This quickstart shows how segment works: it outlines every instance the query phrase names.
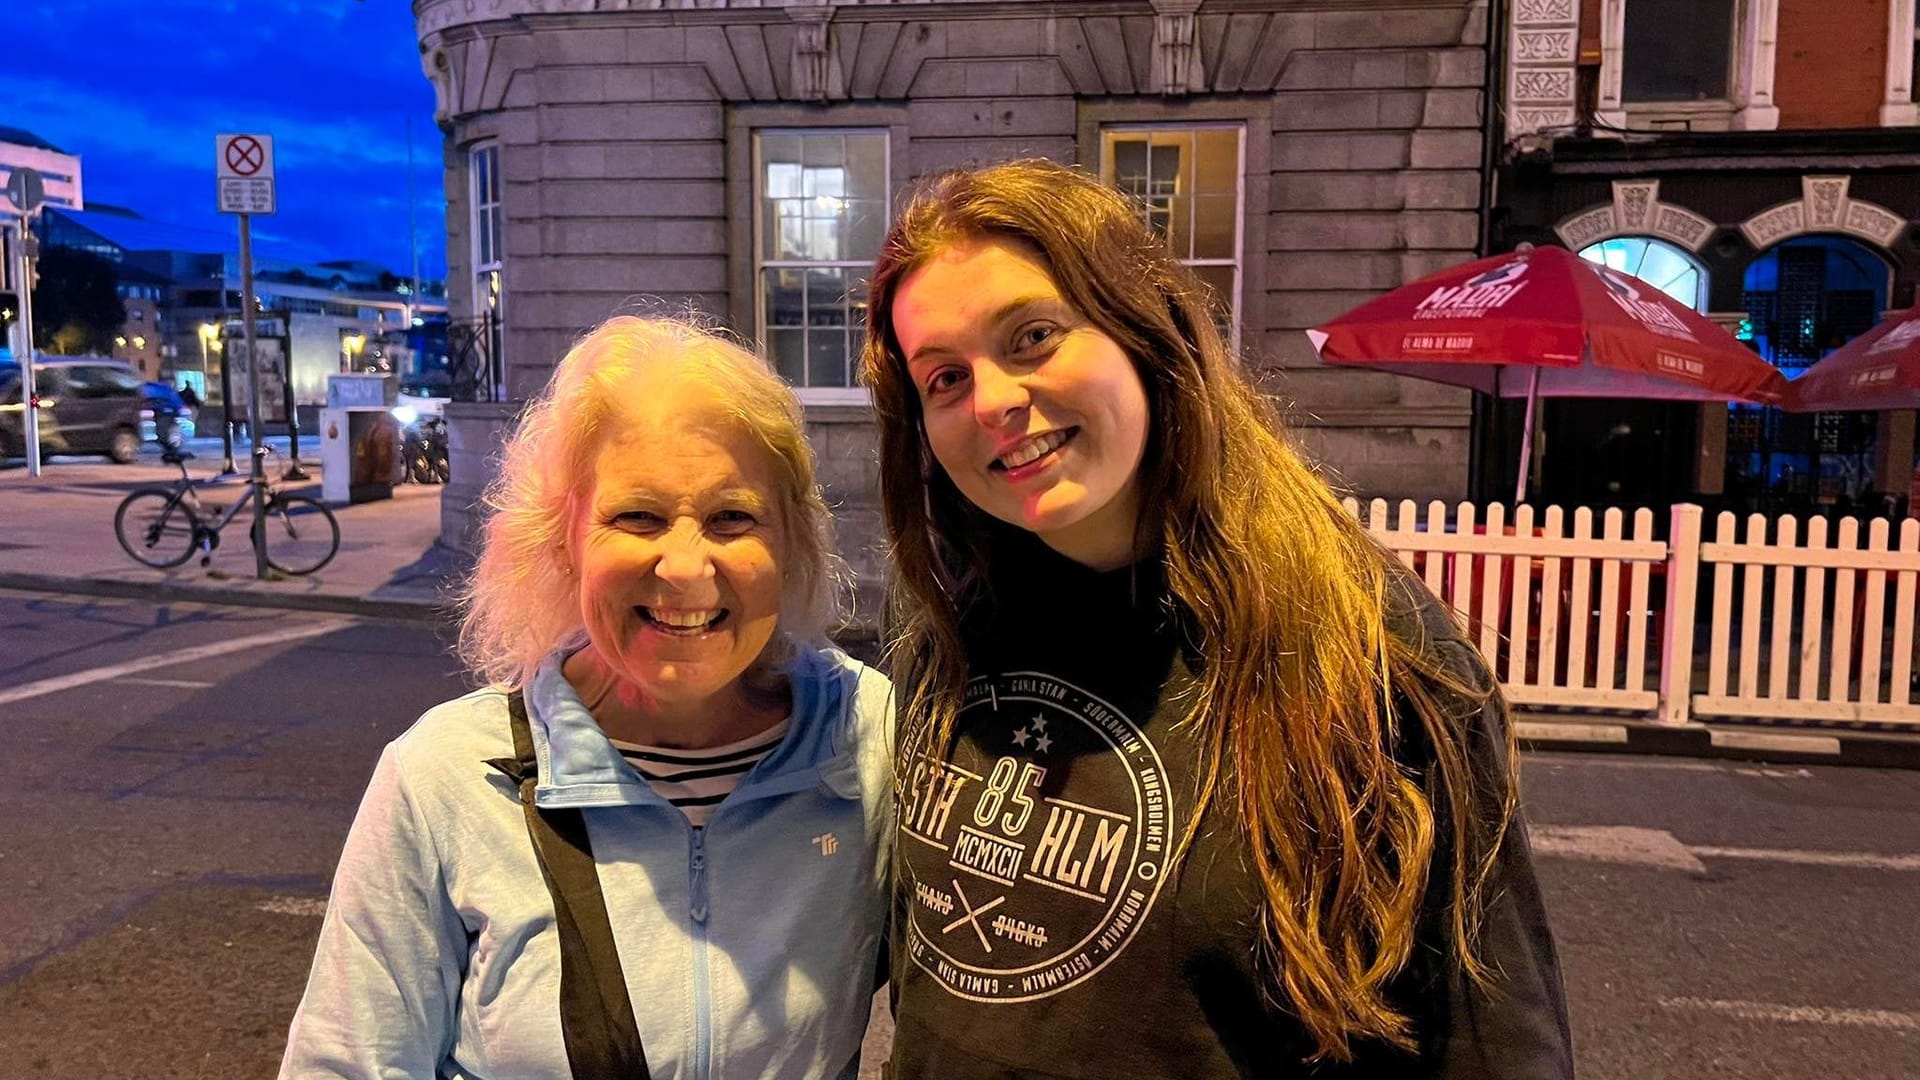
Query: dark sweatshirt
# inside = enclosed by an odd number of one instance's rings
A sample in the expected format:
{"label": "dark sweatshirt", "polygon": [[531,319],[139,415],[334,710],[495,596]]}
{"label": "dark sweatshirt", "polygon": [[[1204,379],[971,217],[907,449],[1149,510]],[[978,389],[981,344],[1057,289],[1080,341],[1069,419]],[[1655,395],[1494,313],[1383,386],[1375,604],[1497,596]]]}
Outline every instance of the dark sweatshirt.
{"label": "dark sweatshirt", "polygon": [[[1184,860],[1172,860],[1193,806],[1200,749],[1191,732],[1178,729],[1198,665],[1156,563],[1096,574],[1028,540],[996,558],[996,593],[973,605],[964,627],[971,675],[952,753],[940,761],[917,753],[909,764],[896,853],[902,870],[895,925],[896,1029],[891,1073],[900,1078],[1067,1077],[1565,1078],[1573,1071],[1562,984],[1524,832],[1517,822],[1504,841],[1482,941],[1484,960],[1502,976],[1493,995],[1467,982],[1452,962],[1445,919],[1450,843],[1445,806],[1436,805],[1437,850],[1414,957],[1389,996],[1415,1020],[1416,1053],[1377,1042],[1356,1042],[1354,1062],[1306,1065],[1315,1045],[1292,1014],[1269,1000],[1254,961],[1261,897],[1229,790],[1216,795]],[[1409,578],[1390,628],[1433,651],[1468,684],[1488,685],[1484,664],[1429,595]],[[1503,714],[1491,704],[1474,717],[1468,734],[1478,768],[1505,769]],[[1424,730],[1403,731],[1396,756],[1422,774],[1434,769]]]}

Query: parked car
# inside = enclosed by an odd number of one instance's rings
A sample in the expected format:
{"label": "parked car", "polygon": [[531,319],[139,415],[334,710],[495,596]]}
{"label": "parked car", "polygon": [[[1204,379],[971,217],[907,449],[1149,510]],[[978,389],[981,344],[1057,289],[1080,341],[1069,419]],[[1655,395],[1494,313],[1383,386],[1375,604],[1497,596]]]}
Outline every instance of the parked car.
{"label": "parked car", "polygon": [[188,407],[177,390],[169,383],[162,381],[147,381],[142,384],[147,406],[142,410],[141,436],[143,442],[166,443],[169,431],[178,431],[181,440],[195,438],[195,411]]}
{"label": "parked car", "polygon": [[[134,461],[141,444],[142,413],[146,400],[138,374],[130,365],[102,358],[46,358],[35,362],[36,390],[40,399],[39,440],[44,454],[104,454],[119,464]],[[17,362],[0,365],[0,456],[20,457],[25,455],[25,431],[22,374]]]}

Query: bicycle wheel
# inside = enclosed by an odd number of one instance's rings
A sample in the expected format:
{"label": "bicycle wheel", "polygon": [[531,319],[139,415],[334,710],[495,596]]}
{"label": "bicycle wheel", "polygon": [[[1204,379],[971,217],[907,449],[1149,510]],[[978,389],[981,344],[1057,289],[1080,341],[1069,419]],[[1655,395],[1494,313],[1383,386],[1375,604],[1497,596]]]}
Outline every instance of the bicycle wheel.
{"label": "bicycle wheel", "polygon": [[120,502],[115,515],[115,532],[121,546],[133,558],[144,565],[163,569],[175,567],[187,561],[195,551],[196,528],[193,515],[172,490],[155,488],[137,489]]}
{"label": "bicycle wheel", "polygon": [[337,520],[323,504],[309,497],[274,495],[269,498],[263,523],[264,535],[255,539],[264,544],[266,562],[273,568],[289,575],[311,574],[326,565],[337,553],[340,535]]}

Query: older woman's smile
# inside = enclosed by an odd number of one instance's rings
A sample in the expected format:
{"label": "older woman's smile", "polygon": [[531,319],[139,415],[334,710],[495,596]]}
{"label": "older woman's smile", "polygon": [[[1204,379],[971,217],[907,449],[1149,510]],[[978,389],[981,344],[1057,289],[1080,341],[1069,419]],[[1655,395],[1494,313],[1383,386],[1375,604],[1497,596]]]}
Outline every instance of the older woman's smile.
{"label": "older woman's smile", "polygon": [[664,607],[635,606],[635,611],[657,630],[679,636],[693,636],[717,629],[730,613],[727,608],[697,609],[679,609]]}

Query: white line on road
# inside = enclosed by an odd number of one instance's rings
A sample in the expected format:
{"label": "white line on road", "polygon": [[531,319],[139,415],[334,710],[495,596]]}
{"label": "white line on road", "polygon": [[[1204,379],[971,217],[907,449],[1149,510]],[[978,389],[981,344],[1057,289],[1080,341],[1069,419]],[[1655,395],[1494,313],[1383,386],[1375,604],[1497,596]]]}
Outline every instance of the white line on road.
{"label": "white line on road", "polygon": [[212,687],[217,684],[213,682],[125,676],[113,681],[123,683],[189,689],[203,689]]}
{"label": "white line on road", "polygon": [[1714,1012],[1745,1019],[1881,1028],[1899,1031],[1920,1032],[1920,1013],[1907,1013],[1887,1010],[1792,1006],[1760,1002],[1689,997],[1664,997],[1658,1000],[1663,1007]]}
{"label": "white line on road", "polygon": [[275,896],[255,906],[258,910],[270,913],[309,917],[324,917],[328,902],[326,899],[288,896]]}
{"label": "white line on road", "polygon": [[1920,871],[1920,855],[1859,852],[1827,852],[1791,849],[1771,849],[1683,844],[1669,831],[1629,826],[1567,826],[1537,825],[1530,829],[1533,850],[1544,856],[1650,866],[1699,874],[1708,872],[1702,858],[1718,858],[1889,871]]}
{"label": "white line on road", "polygon": [[1689,849],[1701,857],[1742,859],[1852,868],[1910,871],[1920,871],[1920,855],[1901,855],[1855,852],[1833,852],[1705,846],[1694,846]]}
{"label": "white line on road", "polygon": [[0,705],[5,705],[98,682],[113,680],[144,671],[186,664],[249,649],[300,640],[329,633],[351,624],[352,620],[330,620],[323,622],[306,624],[239,638],[235,638],[47,679],[0,692]]}
{"label": "white line on road", "polygon": [[1541,855],[1653,866],[1699,874],[1707,872],[1704,864],[1669,832],[1655,829],[1617,826],[1535,826],[1531,832],[1532,848]]}

